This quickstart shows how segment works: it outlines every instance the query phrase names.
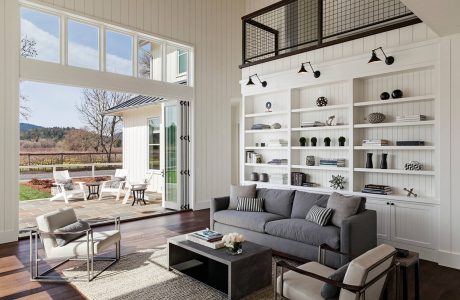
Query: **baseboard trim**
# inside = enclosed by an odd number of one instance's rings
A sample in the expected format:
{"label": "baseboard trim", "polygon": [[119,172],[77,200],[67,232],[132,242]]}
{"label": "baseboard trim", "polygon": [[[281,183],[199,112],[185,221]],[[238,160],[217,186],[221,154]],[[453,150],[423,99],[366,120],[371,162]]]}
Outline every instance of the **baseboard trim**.
{"label": "baseboard trim", "polygon": [[10,231],[0,232],[0,244],[14,242],[18,241],[18,231],[12,230],[14,231]]}
{"label": "baseboard trim", "polygon": [[438,253],[438,263],[439,265],[457,269],[460,269],[460,253],[454,253],[441,250],[439,250]]}
{"label": "baseboard trim", "polygon": [[195,203],[195,204],[193,208],[194,210],[198,210],[209,209],[210,207],[210,202],[199,202]]}
{"label": "baseboard trim", "polygon": [[388,244],[393,246],[394,247],[408,250],[413,251],[419,253],[419,257],[422,259],[438,263],[438,257],[439,251],[434,249],[425,248],[416,246],[399,243],[392,241],[380,239],[378,239],[378,244]]}

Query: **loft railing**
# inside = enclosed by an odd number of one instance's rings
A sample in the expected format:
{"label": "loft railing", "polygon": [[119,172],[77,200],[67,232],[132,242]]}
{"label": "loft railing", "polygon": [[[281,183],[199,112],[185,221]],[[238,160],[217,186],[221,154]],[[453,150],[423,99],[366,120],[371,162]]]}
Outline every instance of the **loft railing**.
{"label": "loft railing", "polygon": [[243,51],[242,55],[243,59],[241,68],[300,53],[328,46],[421,22],[407,7],[398,0],[284,0],[242,17]]}

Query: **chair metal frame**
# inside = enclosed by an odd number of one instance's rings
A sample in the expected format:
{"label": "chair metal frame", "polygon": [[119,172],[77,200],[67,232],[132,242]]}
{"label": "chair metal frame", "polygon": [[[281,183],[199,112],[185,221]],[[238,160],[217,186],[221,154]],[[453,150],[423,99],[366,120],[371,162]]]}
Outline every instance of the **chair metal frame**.
{"label": "chair metal frame", "polygon": [[[275,266],[274,283],[274,294],[273,299],[277,299],[278,293],[283,299],[283,292],[284,268],[292,271],[321,281],[351,292],[357,295],[357,299],[361,300],[365,300],[365,293],[368,288],[392,271],[395,272],[396,280],[396,295],[399,295],[398,278],[398,271],[399,264],[396,260],[396,255],[397,251],[395,250],[369,267],[366,271],[363,277],[366,278],[370,272],[382,263],[392,257],[393,257],[392,261],[389,267],[373,279],[367,283],[363,283],[362,285],[354,285],[344,284],[343,282],[334,280],[314,273],[303,270],[291,265],[284,261],[278,261]],[[342,255],[354,258],[357,256],[345,253],[344,253],[332,248],[325,244],[321,244],[318,249],[318,263],[323,264],[325,259],[326,251],[330,251]],[[277,288],[278,269],[281,269],[280,279],[281,281],[281,289],[279,294]],[[382,294],[388,281],[388,277],[387,275],[381,293]]]}
{"label": "chair metal frame", "polygon": [[[48,232],[42,231],[37,228],[30,230],[29,237],[30,239],[29,243],[30,251],[30,267],[31,281],[48,282],[54,282],[58,283],[76,281],[82,281],[83,276],[77,276],[73,277],[46,275],[48,274],[60,266],[70,261],[86,261],[86,265],[87,277],[86,281],[90,282],[118,261],[119,261],[121,252],[121,241],[115,242],[115,257],[94,256],[94,248],[93,231],[90,227],[90,229],[78,232]],[[87,255],[83,257],[79,256],[76,256],[68,258],[47,269],[47,270],[39,274],[39,262],[48,260],[44,258],[39,258],[38,251],[38,239],[43,235],[57,235],[74,234],[77,233],[86,233],[87,251]],[[96,274],[94,274],[94,261],[107,261],[111,262]],[[120,217],[116,217],[114,221],[115,230],[120,230]]]}

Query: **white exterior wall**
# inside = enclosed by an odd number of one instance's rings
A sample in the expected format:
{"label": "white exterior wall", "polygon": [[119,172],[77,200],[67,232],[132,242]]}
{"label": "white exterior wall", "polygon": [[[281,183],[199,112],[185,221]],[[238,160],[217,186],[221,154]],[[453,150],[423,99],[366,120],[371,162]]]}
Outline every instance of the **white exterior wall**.
{"label": "white exterior wall", "polygon": [[[142,181],[148,168],[148,157],[149,153],[148,148],[148,119],[155,117],[161,117],[161,105],[156,105],[130,111],[123,113],[123,168],[128,169],[128,181]],[[162,179],[157,176],[154,176],[151,181],[149,186],[149,190],[157,192],[161,192],[160,180]]]}

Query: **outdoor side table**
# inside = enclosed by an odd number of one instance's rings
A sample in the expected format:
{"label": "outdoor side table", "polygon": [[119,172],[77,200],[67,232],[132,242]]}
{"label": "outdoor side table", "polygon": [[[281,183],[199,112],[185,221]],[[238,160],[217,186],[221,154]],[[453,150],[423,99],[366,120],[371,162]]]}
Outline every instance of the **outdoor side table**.
{"label": "outdoor side table", "polygon": [[412,267],[414,271],[414,278],[415,300],[419,300],[420,299],[419,264],[419,254],[415,252],[409,251],[408,257],[397,257],[396,260],[399,264],[399,269],[402,274],[403,294],[403,299],[406,300],[408,299],[408,278],[407,273],[409,268]]}
{"label": "outdoor side table", "polygon": [[87,197],[87,201],[88,200],[92,197],[99,198],[100,184],[99,182],[89,182],[91,183],[86,183],[86,185],[88,188],[89,193]]}
{"label": "outdoor side table", "polygon": [[146,205],[145,199],[145,195],[146,187],[142,186],[141,187],[137,187],[132,189],[133,198],[132,207],[137,201],[138,205],[141,201]]}

